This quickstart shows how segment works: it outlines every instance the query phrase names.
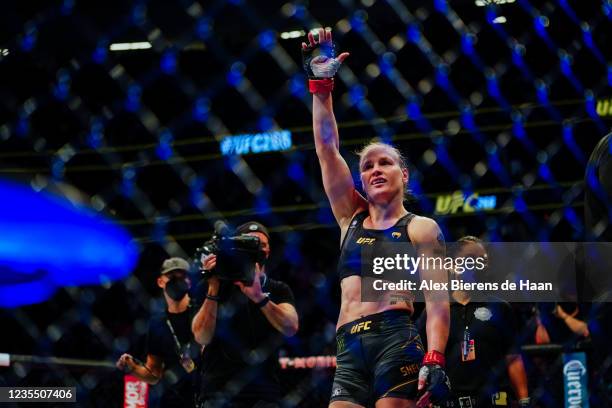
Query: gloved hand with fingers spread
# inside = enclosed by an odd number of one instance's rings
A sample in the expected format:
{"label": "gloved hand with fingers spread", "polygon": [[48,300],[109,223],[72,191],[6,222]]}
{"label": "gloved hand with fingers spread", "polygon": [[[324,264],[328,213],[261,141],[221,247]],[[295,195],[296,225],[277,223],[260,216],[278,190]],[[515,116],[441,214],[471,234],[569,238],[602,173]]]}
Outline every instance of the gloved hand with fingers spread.
{"label": "gloved hand with fingers spread", "polygon": [[328,93],[332,91],[334,83],[333,79],[341,64],[350,54],[346,52],[342,53],[337,57],[335,57],[334,46],[331,32],[326,31],[321,27],[316,38],[310,31],[308,35],[309,44],[302,43],[302,58],[303,66],[309,77],[309,91],[312,93]]}
{"label": "gloved hand with fingers spread", "polygon": [[445,362],[445,358],[443,354],[434,350],[426,353],[423,360],[423,364],[419,372],[418,379],[418,392],[422,394],[417,403],[417,408],[425,408],[430,406],[430,404],[443,404],[450,396],[450,382],[444,370]]}

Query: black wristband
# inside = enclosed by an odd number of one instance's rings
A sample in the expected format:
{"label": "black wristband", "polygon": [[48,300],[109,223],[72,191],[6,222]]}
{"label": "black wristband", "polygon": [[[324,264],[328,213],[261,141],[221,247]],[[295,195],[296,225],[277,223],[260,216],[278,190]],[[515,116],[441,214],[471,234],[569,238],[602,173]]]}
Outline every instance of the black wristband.
{"label": "black wristband", "polygon": [[269,296],[265,296],[263,300],[257,303],[256,304],[257,307],[262,308],[267,304],[270,300]]}
{"label": "black wristband", "polygon": [[207,299],[211,300],[213,301],[217,301],[217,303],[220,299],[219,296],[209,295],[207,293],[206,298]]}

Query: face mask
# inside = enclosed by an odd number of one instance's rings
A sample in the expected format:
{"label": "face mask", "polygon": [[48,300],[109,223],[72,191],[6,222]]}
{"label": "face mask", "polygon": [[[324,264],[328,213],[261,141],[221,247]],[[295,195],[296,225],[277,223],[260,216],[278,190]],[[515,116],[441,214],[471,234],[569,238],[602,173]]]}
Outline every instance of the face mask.
{"label": "face mask", "polygon": [[165,290],[169,297],[175,301],[179,301],[183,299],[187,294],[189,289],[189,285],[186,279],[175,278],[170,280],[166,283]]}
{"label": "face mask", "polygon": [[267,257],[263,257],[257,261],[260,266],[260,267],[264,267],[266,264],[268,259]]}

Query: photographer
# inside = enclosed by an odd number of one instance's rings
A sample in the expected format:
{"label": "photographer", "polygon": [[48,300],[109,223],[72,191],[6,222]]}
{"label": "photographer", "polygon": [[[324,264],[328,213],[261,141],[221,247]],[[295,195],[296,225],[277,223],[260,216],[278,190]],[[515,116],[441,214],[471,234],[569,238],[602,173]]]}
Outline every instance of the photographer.
{"label": "photographer", "polygon": [[[283,336],[292,336],[298,331],[298,317],[294,304],[294,298],[291,290],[285,283],[267,278],[264,261],[255,264],[255,276],[251,286],[247,286],[242,282],[235,282],[215,272],[217,265],[217,254],[212,254],[203,259],[203,268],[207,273],[206,299],[192,321],[192,330],[196,341],[205,346],[202,358],[200,408],[226,407],[276,407],[281,396],[278,374],[278,349],[283,343]],[[236,233],[259,237],[261,250],[266,260],[270,255],[269,234],[264,226],[256,222],[249,222],[237,228]]]}
{"label": "photographer", "polygon": [[123,354],[116,363],[117,367],[151,385],[163,383],[163,392],[160,400],[156,401],[155,394],[161,394],[153,391],[151,397],[152,406],[184,408],[193,408],[195,403],[195,386],[198,360],[199,348],[193,339],[190,329],[190,324],[193,314],[193,309],[190,305],[190,297],[188,293],[190,286],[190,281],[188,277],[189,263],[182,258],[174,257],[164,261],[160,275],[157,279],[157,285],[162,289],[167,306],[167,311],[161,315],[155,316],[150,320],[146,347],[147,353],[146,362],[142,363],[129,354]]}

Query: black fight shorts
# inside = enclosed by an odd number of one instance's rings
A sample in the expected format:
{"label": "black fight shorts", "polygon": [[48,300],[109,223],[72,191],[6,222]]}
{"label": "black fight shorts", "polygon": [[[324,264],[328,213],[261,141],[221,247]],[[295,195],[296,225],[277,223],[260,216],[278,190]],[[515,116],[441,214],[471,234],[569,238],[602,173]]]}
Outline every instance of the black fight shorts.
{"label": "black fight shorts", "polygon": [[337,330],[337,366],[333,383],[330,402],[339,401],[348,401],[365,406],[372,405],[379,399],[389,397],[408,399],[412,400],[416,399],[418,373],[424,352],[418,331],[405,310],[391,310],[362,318],[343,325]]}

